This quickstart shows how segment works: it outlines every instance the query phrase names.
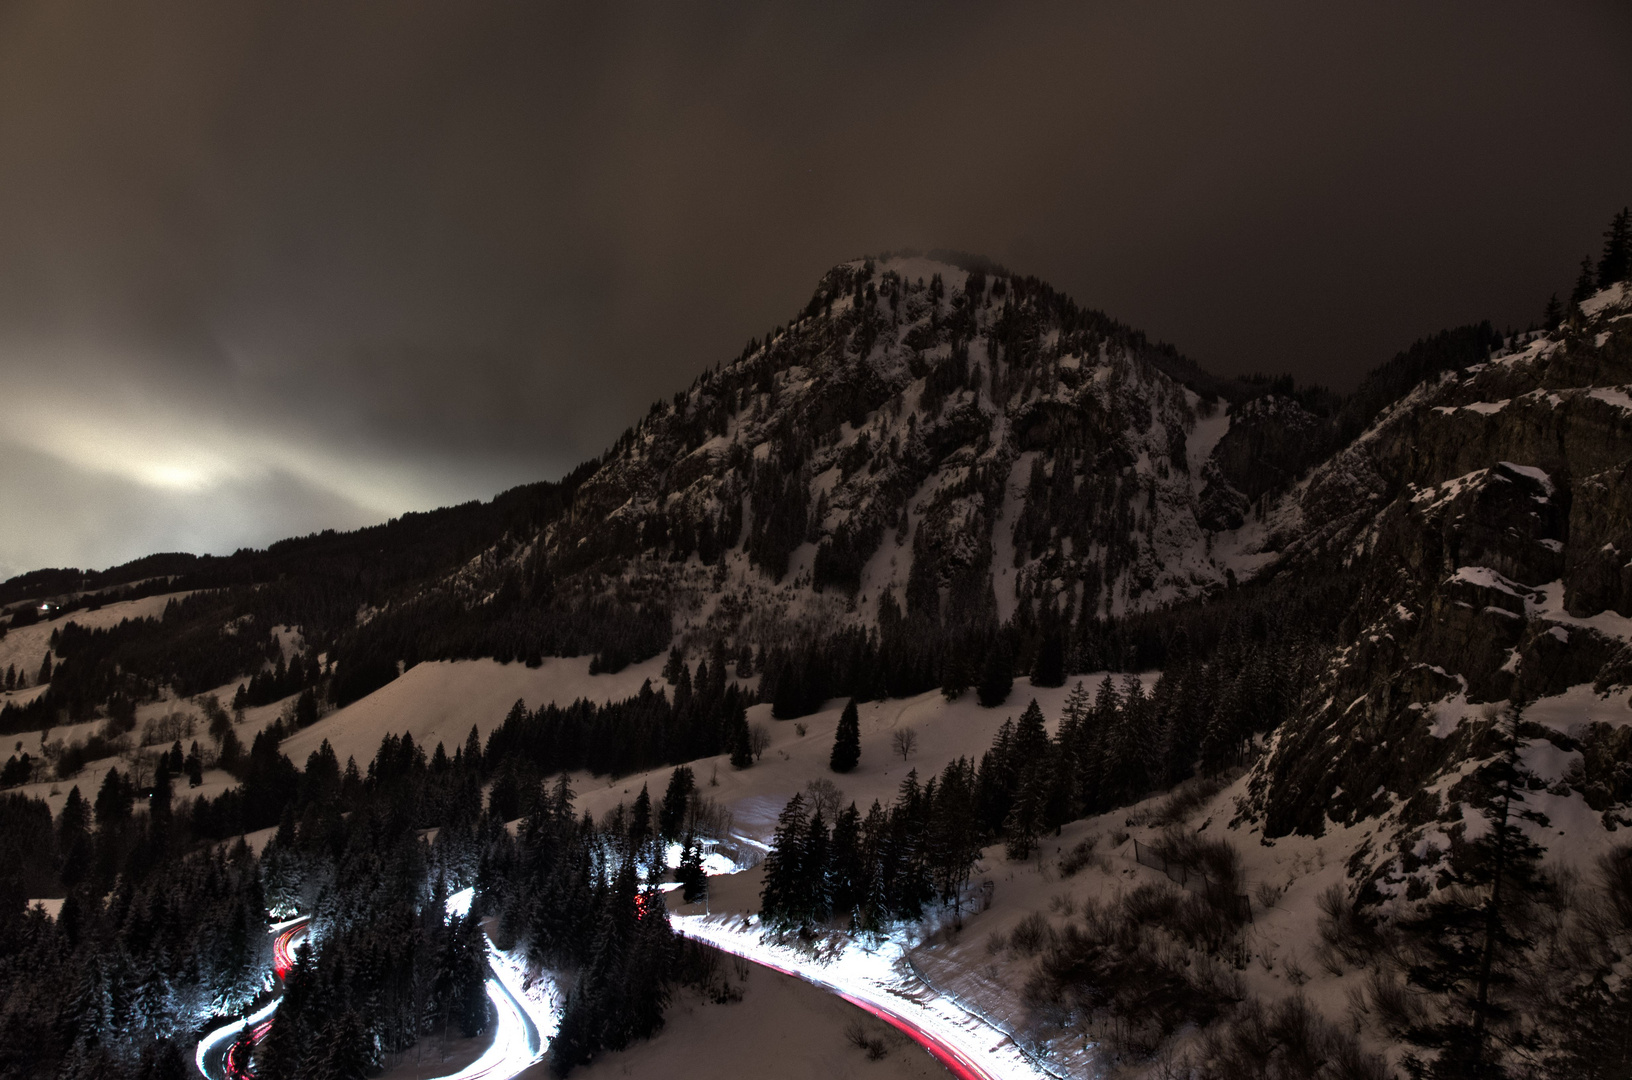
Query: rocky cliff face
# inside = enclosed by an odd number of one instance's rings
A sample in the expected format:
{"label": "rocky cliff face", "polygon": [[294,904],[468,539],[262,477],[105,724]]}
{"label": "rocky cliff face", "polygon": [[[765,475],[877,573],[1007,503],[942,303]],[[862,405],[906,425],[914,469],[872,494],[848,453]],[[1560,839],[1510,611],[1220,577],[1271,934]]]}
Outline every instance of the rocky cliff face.
{"label": "rocky cliff face", "polygon": [[1584,801],[1609,830],[1632,823],[1632,781],[1628,581],[1632,562],[1632,299],[1621,285],[1584,304],[1585,317],[1554,336],[1535,336],[1485,363],[1442,375],[1400,400],[1354,443],[1320,466],[1267,513],[1263,550],[1281,573],[1309,574],[1344,566],[1363,575],[1364,586],[1310,711],[1275,734],[1243,809],[1270,837],[1377,819],[1385,828],[1355,866],[1377,897],[1426,888],[1432,871],[1397,853],[1414,850],[1463,819],[1457,784],[1496,751],[1492,730],[1508,703],[1520,705],[1536,814],[1558,817]]}

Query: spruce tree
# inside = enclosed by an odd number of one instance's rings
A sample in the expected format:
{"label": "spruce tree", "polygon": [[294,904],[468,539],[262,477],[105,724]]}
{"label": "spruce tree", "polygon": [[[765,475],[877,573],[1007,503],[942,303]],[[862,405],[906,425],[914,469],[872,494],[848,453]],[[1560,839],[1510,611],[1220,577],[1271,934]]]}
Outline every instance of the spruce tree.
{"label": "spruce tree", "polygon": [[830,904],[833,913],[849,918],[852,930],[857,928],[859,910],[866,897],[866,874],[864,856],[861,846],[860,815],[853,802],[836,816],[831,838],[829,861]]}
{"label": "spruce tree", "polygon": [[694,773],[688,766],[682,765],[673,770],[658,811],[658,831],[665,841],[679,840],[685,826],[691,800],[696,789]]}
{"label": "spruce tree", "polygon": [[1010,859],[1020,861],[1028,858],[1035,848],[1042,829],[1047,797],[1047,770],[1045,761],[1035,760],[1023,766],[1020,783],[1004,826],[1007,854]]}
{"label": "spruce tree", "polygon": [[1002,645],[998,644],[989,650],[977,690],[977,698],[981,707],[994,708],[1006,701],[1013,684],[1013,665]]}
{"label": "spruce tree", "polygon": [[859,730],[859,714],[855,700],[851,699],[845,707],[839,720],[830,757],[830,768],[837,773],[847,773],[854,769],[859,762],[860,753]]}
{"label": "spruce tree", "polygon": [[1611,226],[1604,234],[1605,241],[1603,251],[1596,269],[1596,284],[1599,289],[1607,288],[1632,276],[1632,212],[1626,207],[1612,218]]}
{"label": "spruce tree", "polygon": [[630,818],[628,837],[630,849],[637,859],[652,837],[652,809],[648,785],[644,783],[634,802]]}
{"label": "spruce tree", "polygon": [[701,844],[695,834],[688,833],[684,838],[680,863],[675,876],[682,887],[682,899],[688,904],[703,901],[708,896],[708,878],[702,862]]}
{"label": "spruce tree", "polygon": [[474,1038],[487,1026],[489,1004],[486,992],[487,963],[485,939],[474,911],[462,918],[455,916],[449,929],[450,1013],[465,1038]]}
{"label": "spruce tree", "polygon": [[670,652],[665,665],[661,672],[661,676],[673,686],[677,686],[683,673],[689,674],[683,655],[678,648],[672,648]]}
{"label": "spruce tree", "polygon": [[1564,306],[1555,292],[1550,297],[1544,309],[1543,316],[1543,325],[1549,332],[1556,331],[1563,321],[1565,313]]}
{"label": "spruce tree", "polygon": [[829,883],[829,855],[831,839],[820,808],[817,808],[806,826],[801,853],[799,875],[800,887],[799,920],[802,926],[825,921],[831,915],[831,897]]}
{"label": "spruce tree", "polygon": [[1591,297],[1596,290],[1597,275],[1590,256],[1584,256],[1582,260],[1579,274],[1570,296],[1570,305],[1573,310],[1581,303]]}
{"label": "spruce tree", "polygon": [[1040,624],[1041,636],[1037,649],[1037,653],[1030,680],[1033,686],[1049,688],[1063,686],[1065,681],[1065,653],[1064,628],[1052,602],[1044,604]]}
{"label": "spruce tree", "polygon": [[749,729],[746,716],[746,707],[739,701],[732,712],[726,728],[726,742],[730,755],[730,764],[736,769],[746,769],[754,763]]}
{"label": "spruce tree", "polygon": [[320,1058],[312,1074],[327,1080],[363,1080],[379,1069],[380,1063],[373,1052],[374,1041],[368,1037],[367,1027],[355,1010],[348,1008],[324,1027],[321,1049],[312,1056]]}
{"label": "spruce tree", "polygon": [[1475,840],[1452,846],[1448,869],[1459,889],[1443,889],[1404,927],[1414,932],[1425,957],[1407,971],[1410,982],[1447,1000],[1443,1014],[1423,1040],[1440,1048],[1433,1074],[1441,1078],[1506,1076],[1491,1045],[1494,1030],[1513,1017],[1500,991],[1516,981],[1515,962],[1527,947],[1525,907],[1550,891],[1550,882],[1540,873],[1543,849],[1519,830],[1515,802],[1523,802],[1527,776],[1520,765],[1519,709],[1514,707],[1502,728],[1503,753],[1476,776],[1483,796],[1489,829]]}
{"label": "spruce tree", "polygon": [[784,927],[797,918],[801,903],[800,892],[806,824],[804,799],[797,792],[788,802],[779,816],[770,849],[764,861],[762,874],[761,911],[762,920],[773,926]]}

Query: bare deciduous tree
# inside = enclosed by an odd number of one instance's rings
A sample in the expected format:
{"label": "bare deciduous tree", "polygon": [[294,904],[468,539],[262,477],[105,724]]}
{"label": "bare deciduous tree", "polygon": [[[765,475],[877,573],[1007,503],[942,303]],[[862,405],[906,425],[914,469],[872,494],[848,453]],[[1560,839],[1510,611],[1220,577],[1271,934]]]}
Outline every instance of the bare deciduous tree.
{"label": "bare deciduous tree", "polygon": [[916,751],[917,741],[916,731],[910,727],[905,727],[897,730],[893,733],[891,743],[893,750],[902,757],[904,762]]}
{"label": "bare deciduous tree", "polygon": [[757,723],[751,726],[749,734],[749,744],[750,750],[755,760],[759,760],[764,752],[770,746],[770,731],[763,723]]}
{"label": "bare deciduous tree", "polygon": [[825,778],[818,778],[808,782],[805,788],[807,799],[813,807],[821,812],[826,822],[831,823],[838,815],[843,799],[843,792],[834,782]]}

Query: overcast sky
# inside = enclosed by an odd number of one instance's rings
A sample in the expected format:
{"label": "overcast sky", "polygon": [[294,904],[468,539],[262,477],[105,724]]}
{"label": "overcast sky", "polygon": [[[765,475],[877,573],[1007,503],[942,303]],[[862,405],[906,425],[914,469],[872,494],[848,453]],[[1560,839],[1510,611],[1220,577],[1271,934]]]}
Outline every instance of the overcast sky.
{"label": "overcast sky", "polygon": [[1523,326],[1572,278],[1614,211],[1632,199],[1632,10],[1626,3],[1316,4],[673,4],[85,4],[51,0],[0,5],[0,577],[43,565],[105,566],[156,550],[214,552],[472,498],[560,473],[602,449],[648,406],[797,310],[832,263],[904,246],[979,251],[1148,331],[1217,372],[1284,371],[1342,388],[1417,336],[1472,319]]}

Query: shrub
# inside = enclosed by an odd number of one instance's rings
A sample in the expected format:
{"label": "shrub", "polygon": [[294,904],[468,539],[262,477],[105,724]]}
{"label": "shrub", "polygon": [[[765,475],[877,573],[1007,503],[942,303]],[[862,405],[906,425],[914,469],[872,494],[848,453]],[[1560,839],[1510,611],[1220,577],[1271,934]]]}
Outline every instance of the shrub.
{"label": "shrub", "polygon": [[1600,881],[1623,931],[1632,932],[1632,844],[1622,844],[1600,857],[1598,864]]}
{"label": "shrub", "polygon": [[1180,784],[1169,795],[1154,811],[1151,817],[1154,824],[1165,827],[1183,825],[1192,814],[1226,786],[1230,779],[1225,773],[1214,776],[1198,777]]}
{"label": "shrub", "polygon": [[845,1028],[845,1035],[848,1042],[853,1046],[864,1051],[869,1060],[876,1061],[883,1059],[888,1054],[888,1047],[882,1039],[869,1034],[860,1021],[853,1021]]}
{"label": "shrub", "polygon": [[1171,828],[1150,846],[1165,859],[1202,872],[1224,892],[1234,896],[1244,892],[1244,880],[1243,865],[1239,853],[1228,841],[1207,839]]}
{"label": "shrub", "polygon": [[[1334,884],[1317,896],[1317,904],[1321,911],[1318,926],[1319,934],[1328,952],[1354,966],[1361,966],[1380,949],[1381,940],[1374,926],[1354,909],[1340,885]],[[1329,971],[1338,966],[1328,957],[1322,957]]]}
{"label": "shrub", "polygon": [[1081,841],[1063,855],[1059,861],[1059,869],[1062,877],[1072,877],[1091,861],[1098,837],[1093,835]]}
{"label": "shrub", "polygon": [[1046,917],[1040,912],[1032,912],[1015,927],[1012,936],[1013,947],[1021,956],[1030,957],[1041,951],[1045,944],[1052,941],[1054,933]]}
{"label": "shrub", "polygon": [[1346,1080],[1383,1080],[1391,1074],[1384,1059],[1364,1051],[1353,1036],[1342,1032],[1314,1010],[1300,994],[1266,1007],[1255,998],[1244,1002],[1229,1023],[1210,1031],[1203,1042],[1202,1062],[1193,1074],[1197,1080],[1235,1080],[1239,1078],[1272,1078],[1276,1080],[1309,1080],[1335,1078]]}
{"label": "shrub", "polygon": [[1372,971],[1367,979],[1366,992],[1369,1004],[1385,1027],[1395,1034],[1402,1034],[1420,1025],[1426,1019],[1426,1011],[1417,994],[1403,983],[1380,971]]}
{"label": "shrub", "polygon": [[76,741],[64,749],[56,763],[56,771],[59,778],[65,780],[75,775],[89,762],[116,756],[126,750],[126,741],[121,737],[109,739],[98,733],[92,733],[83,741]]}
{"label": "shrub", "polygon": [[1081,1027],[1114,1019],[1103,1035],[1109,1051],[1148,1056],[1181,1026],[1192,1023],[1204,1029],[1244,996],[1239,977],[1205,956],[1193,957],[1167,943],[1162,928],[1140,922],[1125,903],[1103,907],[1089,901],[1081,921],[1065,926],[1045,951],[1022,996],[1034,1022]]}

